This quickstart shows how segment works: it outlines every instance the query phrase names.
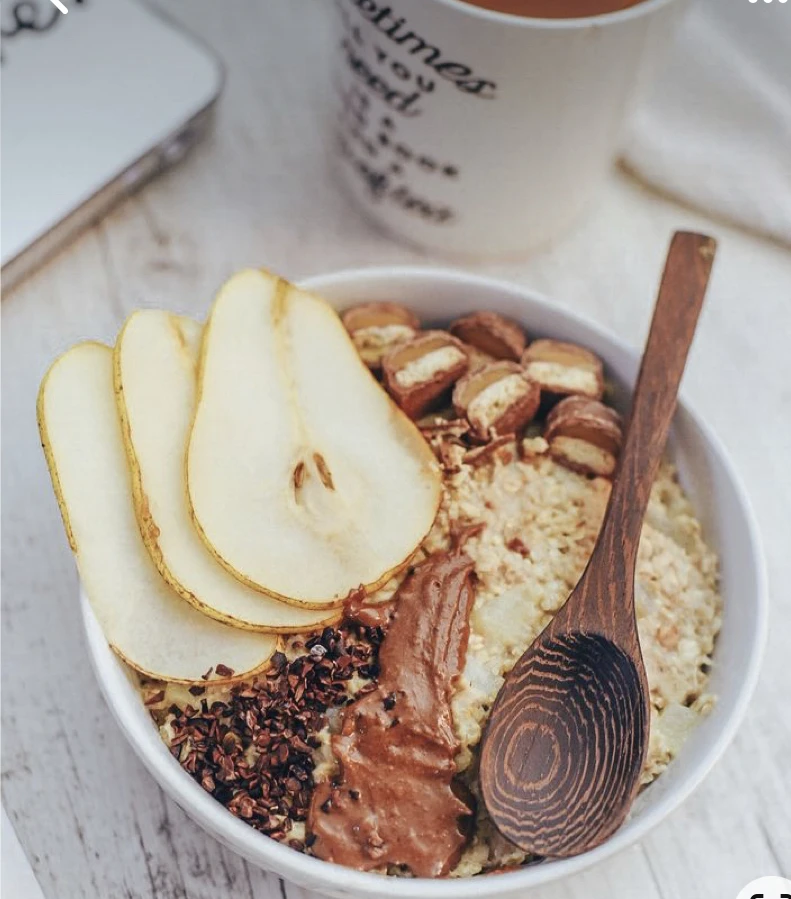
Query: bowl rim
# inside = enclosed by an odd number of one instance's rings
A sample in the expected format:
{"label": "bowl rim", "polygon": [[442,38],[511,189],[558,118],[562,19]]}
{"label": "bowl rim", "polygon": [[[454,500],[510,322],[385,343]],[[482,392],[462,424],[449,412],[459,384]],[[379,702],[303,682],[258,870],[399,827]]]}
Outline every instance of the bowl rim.
{"label": "bowl rim", "polygon": [[[582,871],[637,843],[687,799],[718,761],[739,729],[758,680],[768,629],[768,584],[766,566],[757,520],[741,480],[721,441],[681,393],[678,405],[698,428],[712,456],[718,460],[734,493],[750,539],[746,551],[755,568],[755,630],[743,676],[729,715],[725,717],[695,766],[677,784],[601,846],[585,854],[494,876],[452,879],[388,878],[309,857],[269,838],[238,819],[201,788],[170,755],[155,730],[141,735],[131,696],[140,701],[126,671],[107,644],[81,587],[82,612],[90,658],[101,690],[112,713],[135,752],[162,789],[211,835],[254,864],[300,884],[307,880],[326,889],[371,896],[410,899],[427,896],[437,899],[471,899],[483,896],[497,896],[553,882]],[[514,282],[442,267],[413,265],[386,265],[342,269],[301,279],[299,285],[317,292],[372,279],[443,283],[499,291],[548,309],[561,318],[572,320],[633,359],[638,351],[608,330],[575,310],[557,305],[541,293]]]}

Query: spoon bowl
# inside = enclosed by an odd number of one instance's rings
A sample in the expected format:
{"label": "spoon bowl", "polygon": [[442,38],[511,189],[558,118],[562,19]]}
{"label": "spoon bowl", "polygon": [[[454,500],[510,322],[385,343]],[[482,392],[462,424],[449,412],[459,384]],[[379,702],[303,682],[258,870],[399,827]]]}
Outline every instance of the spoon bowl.
{"label": "spoon bowl", "polygon": [[[494,764],[492,753],[496,744],[487,739],[482,750],[481,767],[496,771],[489,794],[499,809],[497,827],[508,840],[539,855],[572,856],[584,850],[592,836],[603,842],[621,823],[636,788],[647,747],[643,737],[649,715],[640,672],[630,655],[601,634],[564,633],[536,643],[520,660],[497,699],[491,715],[501,716],[504,723],[497,740],[503,755],[502,764]],[[573,796],[579,812],[571,821],[567,817],[568,796]],[[518,714],[523,706],[532,709],[530,716]]]}

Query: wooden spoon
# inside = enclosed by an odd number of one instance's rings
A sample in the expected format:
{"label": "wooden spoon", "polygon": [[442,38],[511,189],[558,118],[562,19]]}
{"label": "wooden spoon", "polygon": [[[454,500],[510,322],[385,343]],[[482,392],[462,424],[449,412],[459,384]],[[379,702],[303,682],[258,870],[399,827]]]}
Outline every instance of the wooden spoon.
{"label": "wooden spoon", "polygon": [[517,663],[497,696],[484,734],[480,763],[480,784],[487,812],[502,835],[525,851],[543,856],[568,857],[591,849],[606,840],[622,824],[636,795],[645,758],[649,731],[648,687],[638,638],[634,600],[634,576],[642,523],[676,403],[677,393],[708,282],[716,248],[713,238],[679,231],[672,240],[633,399],[631,415],[603,524],[587,568],[564,606]]}

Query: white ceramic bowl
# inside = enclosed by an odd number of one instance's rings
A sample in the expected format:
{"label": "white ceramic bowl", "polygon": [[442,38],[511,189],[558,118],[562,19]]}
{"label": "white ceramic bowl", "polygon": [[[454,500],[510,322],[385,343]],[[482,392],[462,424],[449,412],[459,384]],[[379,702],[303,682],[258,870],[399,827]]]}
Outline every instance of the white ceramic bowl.
{"label": "white ceramic bowl", "polygon": [[[124,666],[109,649],[84,597],[82,604],[90,654],[105,698],[134,750],[164,790],[209,833],[254,864],[304,886],[340,897],[402,897],[412,899],[457,899],[522,895],[527,888],[562,878],[602,860],[632,844],[673,811],[696,788],[729,744],[742,718],[756,682],[765,637],[767,606],[765,570],[757,529],[742,487],[718,440],[682,400],[674,424],[669,447],[709,538],[721,555],[724,604],[723,626],[715,650],[710,689],[719,697],[713,712],[695,731],[668,770],[638,798],[629,820],[607,843],[589,853],[568,860],[550,861],[502,875],[459,880],[395,879],[366,874],[307,857],[265,837],[229,813],[185,773],[167,751]],[[606,362],[609,375],[622,385],[633,384],[640,355],[598,327],[520,287],[458,272],[419,268],[371,268],[315,277],[304,283],[340,307],[360,301],[395,300],[412,306],[426,321],[442,322],[460,314],[484,308],[495,309],[521,322],[532,336],[550,336],[578,342],[597,352]]]}

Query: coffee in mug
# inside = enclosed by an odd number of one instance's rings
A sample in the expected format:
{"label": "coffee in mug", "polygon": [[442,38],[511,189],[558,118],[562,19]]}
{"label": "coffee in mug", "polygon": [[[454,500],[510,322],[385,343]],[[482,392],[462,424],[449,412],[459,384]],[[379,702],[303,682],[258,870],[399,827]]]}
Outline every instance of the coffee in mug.
{"label": "coffee in mug", "polygon": [[636,5],[644,0],[464,0],[464,2],[490,10],[513,15],[537,18],[580,18],[596,16],[623,10]]}

